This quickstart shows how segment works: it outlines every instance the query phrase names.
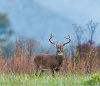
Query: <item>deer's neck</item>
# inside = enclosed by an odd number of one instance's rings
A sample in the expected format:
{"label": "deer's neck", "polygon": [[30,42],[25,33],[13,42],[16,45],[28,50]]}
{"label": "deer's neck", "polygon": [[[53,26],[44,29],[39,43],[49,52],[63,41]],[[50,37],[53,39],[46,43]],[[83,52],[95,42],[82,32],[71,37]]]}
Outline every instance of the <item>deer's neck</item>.
{"label": "deer's neck", "polygon": [[58,60],[59,64],[61,64],[64,58],[64,52],[60,53],[56,52],[56,59]]}

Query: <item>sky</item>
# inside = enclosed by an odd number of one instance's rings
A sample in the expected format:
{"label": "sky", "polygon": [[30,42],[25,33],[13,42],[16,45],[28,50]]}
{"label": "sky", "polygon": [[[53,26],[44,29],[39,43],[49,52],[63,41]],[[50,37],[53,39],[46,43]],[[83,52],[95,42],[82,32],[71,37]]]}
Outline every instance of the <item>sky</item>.
{"label": "sky", "polygon": [[[5,13],[7,13],[9,19],[11,23],[12,28],[17,32],[15,33],[17,33],[22,36],[25,36],[33,38],[35,37],[36,39],[41,40],[41,43],[45,45],[45,44],[49,45],[50,44],[48,40],[50,36],[50,35],[52,32],[55,37],[53,40],[53,41],[57,41],[60,43],[65,42],[67,41],[63,38],[69,34],[71,36],[72,42],[74,38],[73,32],[74,33],[72,24],[76,24],[80,26],[85,26],[88,22],[90,20],[94,20],[92,21],[100,23],[100,1],[98,0],[23,0],[25,1],[19,0],[0,0],[0,12]],[[98,25],[98,26],[95,33],[94,37],[94,41],[97,41],[95,42],[100,43],[99,39],[100,37],[100,25]],[[40,39],[43,38],[43,40]]]}
{"label": "sky", "polygon": [[[40,3],[44,6],[49,8],[57,12],[61,15],[67,17],[72,20],[76,22],[77,20],[77,23],[81,23],[83,21],[84,22],[89,21],[87,20],[93,19],[95,21],[96,20],[100,21],[98,18],[100,17],[99,12],[100,14],[100,9],[99,11],[100,7],[100,1],[98,0],[60,0],[62,1],[58,0],[34,0],[39,3]],[[82,20],[81,22],[80,20],[81,18]]]}

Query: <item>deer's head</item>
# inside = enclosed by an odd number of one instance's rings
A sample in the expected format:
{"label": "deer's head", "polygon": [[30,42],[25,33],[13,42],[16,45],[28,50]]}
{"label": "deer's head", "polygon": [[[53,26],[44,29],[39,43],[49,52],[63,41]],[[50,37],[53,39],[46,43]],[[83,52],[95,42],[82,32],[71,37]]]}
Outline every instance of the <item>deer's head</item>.
{"label": "deer's head", "polygon": [[52,36],[52,33],[50,37],[49,40],[53,45],[55,48],[56,46],[57,51],[55,51],[59,54],[57,55],[63,55],[64,51],[63,49],[65,45],[69,43],[71,40],[69,35],[68,34],[69,38],[65,37],[67,39],[69,39],[69,41],[60,45],[56,44],[50,40],[55,36]]}

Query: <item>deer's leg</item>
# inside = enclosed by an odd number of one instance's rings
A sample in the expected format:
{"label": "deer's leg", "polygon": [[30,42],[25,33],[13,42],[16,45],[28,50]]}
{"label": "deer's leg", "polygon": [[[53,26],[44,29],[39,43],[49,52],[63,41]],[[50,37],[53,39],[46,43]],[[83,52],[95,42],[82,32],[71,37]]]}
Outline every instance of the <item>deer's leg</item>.
{"label": "deer's leg", "polygon": [[44,70],[40,70],[40,72],[39,76],[41,76],[43,74]]}
{"label": "deer's leg", "polygon": [[37,68],[35,74],[37,77],[38,70]]}
{"label": "deer's leg", "polygon": [[39,69],[37,65],[35,67],[36,70],[35,75],[37,76]]}
{"label": "deer's leg", "polygon": [[57,74],[58,76],[59,74],[60,67],[55,67],[54,71],[55,70]]}
{"label": "deer's leg", "polygon": [[54,69],[51,69],[51,72],[54,77]]}
{"label": "deer's leg", "polygon": [[57,75],[59,75],[59,71],[55,71],[57,72]]}

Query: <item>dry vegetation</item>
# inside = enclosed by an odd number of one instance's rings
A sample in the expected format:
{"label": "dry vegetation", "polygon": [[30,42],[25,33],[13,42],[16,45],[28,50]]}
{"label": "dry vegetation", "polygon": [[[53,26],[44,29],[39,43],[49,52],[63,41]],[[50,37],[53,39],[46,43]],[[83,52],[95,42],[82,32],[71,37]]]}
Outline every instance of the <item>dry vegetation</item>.
{"label": "dry vegetation", "polygon": [[[74,73],[76,72],[81,74],[82,73],[87,73],[85,74],[99,72],[100,70],[100,45],[96,45],[95,47],[95,42],[93,42],[94,34],[98,25],[98,23],[94,23],[93,21],[89,21],[89,23],[87,23],[87,30],[81,27],[76,25],[76,24],[74,25],[75,35],[76,39],[75,39],[77,42],[77,46],[73,45],[76,43],[75,41],[72,40],[72,41],[74,44],[72,44],[70,42],[70,47],[67,49],[66,47],[64,54],[65,52],[65,59],[63,63],[63,65],[60,71],[62,72],[69,73]],[[37,52],[38,51],[42,53],[44,53],[49,54],[52,50],[52,53],[55,53],[51,46],[47,50],[39,45],[41,43],[34,40],[24,39],[20,37],[19,38],[14,44],[13,42],[13,46],[10,46],[7,51],[13,54],[9,54],[11,58],[7,59],[6,56],[5,51],[0,48],[0,73],[12,73],[10,72],[17,73],[33,73],[35,69],[33,60],[35,55]],[[89,37],[85,36],[88,34]],[[9,51],[12,50],[13,52]],[[82,40],[84,39],[85,41]],[[38,45],[39,47],[37,48]]]}
{"label": "dry vegetation", "polygon": [[[99,72],[100,70],[100,63],[99,52],[100,48],[99,46],[94,48],[95,47],[90,47],[88,46],[88,49],[84,50],[85,48],[86,47],[82,48],[81,47],[82,51],[80,52],[79,53],[78,48],[73,48],[74,47],[70,46],[70,50],[68,51],[66,48],[65,53],[65,59],[63,63],[63,65],[60,71],[60,72],[64,73],[62,72],[70,73],[74,73],[76,72],[81,74],[82,73],[92,73]],[[13,54],[11,58],[7,59],[7,58],[1,55],[0,58],[0,73],[25,73],[29,74],[34,72],[35,69],[33,60],[35,55],[35,49],[34,45],[35,47],[34,41],[30,40],[27,40],[26,42],[20,39],[15,42],[15,46],[16,46]],[[84,45],[85,46],[87,47],[84,43],[83,45],[81,45],[82,47]],[[75,51],[77,49],[76,53]]]}

